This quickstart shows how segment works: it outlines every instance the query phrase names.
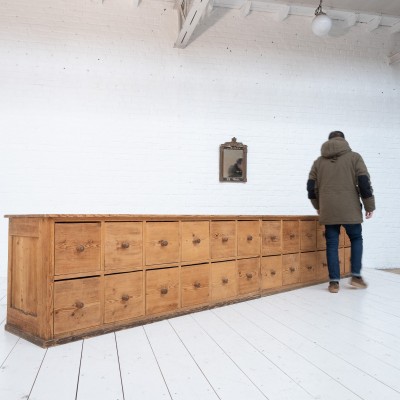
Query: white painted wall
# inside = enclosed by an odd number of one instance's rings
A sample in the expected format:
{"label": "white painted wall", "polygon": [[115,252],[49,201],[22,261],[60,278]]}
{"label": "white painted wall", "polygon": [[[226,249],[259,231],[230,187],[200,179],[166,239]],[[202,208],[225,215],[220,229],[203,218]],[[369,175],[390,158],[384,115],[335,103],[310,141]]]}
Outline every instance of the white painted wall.
{"label": "white painted wall", "polygon": [[[51,213],[304,214],[314,214],[305,190],[308,172],[329,132],[336,129],[344,130],[352,148],[362,154],[370,170],[378,208],[374,218],[364,224],[365,238],[364,266],[369,267],[399,266],[400,222],[396,206],[400,195],[399,175],[400,135],[400,65],[389,66],[386,58],[399,43],[399,38],[383,27],[368,34],[360,24],[344,35],[322,39],[311,35],[309,18],[291,17],[279,24],[269,13],[253,12],[244,19],[239,11],[217,8],[197,29],[190,45],[185,50],[172,48],[178,33],[177,13],[171,3],[143,0],[137,9],[131,0],[106,0],[103,5],[90,0],[0,0],[0,123],[1,145],[0,168],[0,214]],[[218,183],[219,145],[234,136],[248,145],[248,184]],[[7,219],[0,222],[0,275],[6,275],[7,251]]]}

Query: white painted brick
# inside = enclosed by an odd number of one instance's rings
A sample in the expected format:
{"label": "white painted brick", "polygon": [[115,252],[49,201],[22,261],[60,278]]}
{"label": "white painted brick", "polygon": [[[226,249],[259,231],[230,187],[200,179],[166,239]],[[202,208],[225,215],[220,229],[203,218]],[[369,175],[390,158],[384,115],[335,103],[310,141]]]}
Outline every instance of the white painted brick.
{"label": "white painted brick", "polygon": [[[269,13],[253,12],[243,19],[239,10],[216,9],[197,28],[187,49],[175,49],[173,45],[178,34],[178,18],[171,2],[144,0],[136,9],[129,0],[109,0],[102,4],[88,0],[0,0],[0,110],[1,155],[0,160],[0,214],[43,213],[77,213],[314,214],[305,190],[308,171],[329,131],[339,129],[345,132],[352,148],[362,154],[370,170],[377,199],[377,215],[365,225],[365,267],[399,266],[400,222],[396,209],[400,188],[398,184],[400,145],[400,65],[387,65],[386,57],[400,45],[398,37],[381,27],[369,35],[361,26],[354,26],[345,36],[322,38],[312,36],[309,19],[291,16],[280,24]],[[218,182],[218,146],[235,136],[249,146],[248,184],[222,184]],[[0,275],[6,274],[7,252],[7,220],[0,221]]]}

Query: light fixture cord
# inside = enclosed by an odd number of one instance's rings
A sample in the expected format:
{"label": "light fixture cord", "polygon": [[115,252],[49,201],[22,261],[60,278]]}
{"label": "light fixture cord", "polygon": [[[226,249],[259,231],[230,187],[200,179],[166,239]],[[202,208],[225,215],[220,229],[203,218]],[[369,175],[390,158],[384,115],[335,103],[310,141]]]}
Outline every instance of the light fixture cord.
{"label": "light fixture cord", "polygon": [[315,11],[315,15],[318,16],[318,15],[325,14],[322,10],[322,0],[320,0],[320,4],[319,5]]}

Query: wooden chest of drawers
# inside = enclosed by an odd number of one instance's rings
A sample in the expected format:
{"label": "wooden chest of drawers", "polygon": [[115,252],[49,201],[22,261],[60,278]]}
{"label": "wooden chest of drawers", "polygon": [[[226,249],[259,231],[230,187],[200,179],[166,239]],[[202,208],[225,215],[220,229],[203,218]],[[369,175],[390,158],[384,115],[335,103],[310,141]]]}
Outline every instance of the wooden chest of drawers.
{"label": "wooden chest of drawers", "polygon": [[[306,216],[196,216],[132,215],[30,215],[26,216],[9,216],[8,308],[6,329],[42,346],[48,346],[181,314],[321,282],[328,279],[323,233],[316,217]],[[342,234],[340,251],[341,270],[344,275],[350,272],[350,258],[349,243]]]}

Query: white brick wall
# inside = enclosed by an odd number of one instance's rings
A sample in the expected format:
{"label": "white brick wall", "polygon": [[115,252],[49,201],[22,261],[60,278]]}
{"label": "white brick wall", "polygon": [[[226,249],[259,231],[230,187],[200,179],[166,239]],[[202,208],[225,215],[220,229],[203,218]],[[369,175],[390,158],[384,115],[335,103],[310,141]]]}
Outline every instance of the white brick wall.
{"label": "white brick wall", "polygon": [[[178,33],[177,14],[171,3],[143,0],[137,9],[130,0],[106,0],[103,5],[87,0],[0,0],[0,123],[1,145],[0,168],[0,214],[53,213],[314,214],[305,190],[308,171],[328,133],[336,129],[344,130],[352,148],[362,154],[370,170],[377,199],[376,217],[364,224],[365,244],[364,266],[369,267],[399,267],[400,223],[396,206],[400,193],[399,176],[400,134],[400,65],[387,65],[387,56],[399,43],[399,36],[390,35],[386,27],[367,34],[363,26],[355,26],[346,35],[322,39],[311,35],[309,18],[291,17],[278,24],[269,13],[253,12],[244,19],[238,10],[217,9],[196,29],[192,42],[185,50],[172,48]],[[218,146],[234,136],[249,145],[248,184],[218,183]],[[0,275],[6,274],[7,246],[7,220],[0,221]]]}

